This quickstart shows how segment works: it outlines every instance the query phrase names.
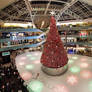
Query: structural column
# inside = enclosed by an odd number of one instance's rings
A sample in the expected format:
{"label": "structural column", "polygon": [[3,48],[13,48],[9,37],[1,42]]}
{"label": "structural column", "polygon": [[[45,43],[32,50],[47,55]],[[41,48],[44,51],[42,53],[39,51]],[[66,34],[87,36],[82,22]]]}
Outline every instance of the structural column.
{"label": "structural column", "polygon": [[[2,35],[2,32],[0,32],[0,39]],[[1,44],[3,43],[0,43],[0,47],[1,49]]]}

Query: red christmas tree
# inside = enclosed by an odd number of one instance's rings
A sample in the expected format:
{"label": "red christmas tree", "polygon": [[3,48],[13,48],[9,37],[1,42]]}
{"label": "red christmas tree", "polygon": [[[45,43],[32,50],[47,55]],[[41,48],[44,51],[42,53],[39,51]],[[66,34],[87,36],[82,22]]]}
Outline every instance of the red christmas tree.
{"label": "red christmas tree", "polygon": [[41,63],[45,66],[51,68],[57,68],[62,67],[67,64],[68,60],[66,51],[64,49],[63,42],[62,44],[61,38],[59,34],[56,26],[56,22],[54,17],[52,15],[50,23],[50,30],[48,34],[47,33],[47,37],[44,47],[43,52],[41,58]]}

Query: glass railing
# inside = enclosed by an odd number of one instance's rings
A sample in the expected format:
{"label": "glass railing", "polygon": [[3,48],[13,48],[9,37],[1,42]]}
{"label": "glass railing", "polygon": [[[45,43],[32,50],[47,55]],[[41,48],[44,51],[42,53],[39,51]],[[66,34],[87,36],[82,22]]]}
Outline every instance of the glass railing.
{"label": "glass railing", "polygon": [[10,29],[2,28],[1,30],[0,28],[0,32],[43,32],[39,29],[29,29],[31,28],[27,29],[20,28],[12,29],[14,28]]}
{"label": "glass railing", "polygon": [[23,45],[25,44],[17,45],[12,45],[8,47],[9,46],[1,48],[0,47],[0,51],[5,51],[12,50],[16,50],[22,48],[37,47],[41,45],[46,41],[44,39],[43,41],[38,43],[32,44],[27,44]]}

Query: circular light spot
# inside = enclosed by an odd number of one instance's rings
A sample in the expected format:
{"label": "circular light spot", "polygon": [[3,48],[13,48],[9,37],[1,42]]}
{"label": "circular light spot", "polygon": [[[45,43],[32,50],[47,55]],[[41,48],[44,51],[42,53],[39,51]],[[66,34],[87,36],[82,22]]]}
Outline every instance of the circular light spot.
{"label": "circular light spot", "polygon": [[32,78],[32,74],[29,72],[24,72],[19,75],[21,76],[23,80],[27,81],[31,79]]}
{"label": "circular light spot", "polygon": [[33,54],[36,56],[37,56],[40,54],[38,53]]}
{"label": "circular light spot", "polygon": [[86,70],[82,71],[81,74],[82,78],[88,79],[92,77],[92,73],[90,71]]}
{"label": "circular light spot", "polygon": [[69,85],[74,85],[78,83],[78,78],[76,76],[72,75],[67,78],[67,83],[71,84]]}
{"label": "circular light spot", "polygon": [[71,64],[75,61],[70,59],[68,62],[68,64]]}
{"label": "circular light spot", "polygon": [[79,60],[83,62],[87,61],[87,58],[82,58]]}
{"label": "circular light spot", "polygon": [[52,92],[69,92],[66,86],[62,85],[56,85],[53,89],[54,91]]}
{"label": "circular light spot", "polygon": [[29,57],[33,56],[30,54],[25,55],[28,57]]}
{"label": "circular light spot", "polygon": [[37,80],[35,80],[31,81],[28,85],[27,88],[29,91],[30,92],[42,92],[43,87],[43,83]]}
{"label": "circular light spot", "polygon": [[83,68],[87,68],[89,66],[88,63],[84,62],[80,64],[80,67]]}
{"label": "circular light spot", "polygon": [[26,57],[22,57],[19,59],[24,60],[26,59]]}
{"label": "circular light spot", "polygon": [[80,68],[76,66],[74,66],[70,68],[70,70],[72,73],[76,73],[80,72]]}
{"label": "circular light spot", "polygon": [[35,57],[31,57],[30,60],[35,60],[36,58]]}
{"label": "circular light spot", "polygon": [[40,64],[40,60],[36,61],[34,61],[34,64]]}
{"label": "circular light spot", "polygon": [[18,65],[21,66],[25,65],[25,62],[20,61],[19,63],[18,61]]}
{"label": "circular light spot", "polygon": [[92,81],[90,81],[88,86],[90,91],[92,92]]}
{"label": "circular light spot", "polygon": [[28,70],[32,70],[34,67],[34,65],[30,64],[32,65],[27,65],[24,67]]}
{"label": "circular light spot", "polygon": [[75,60],[79,58],[75,56],[73,56],[73,57],[71,58]]}

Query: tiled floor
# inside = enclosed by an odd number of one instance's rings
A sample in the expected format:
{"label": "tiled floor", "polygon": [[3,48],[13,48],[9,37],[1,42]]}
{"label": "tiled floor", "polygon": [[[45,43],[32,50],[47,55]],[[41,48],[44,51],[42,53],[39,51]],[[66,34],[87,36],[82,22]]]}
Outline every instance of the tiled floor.
{"label": "tiled floor", "polygon": [[[25,81],[25,82],[28,86],[29,89],[34,91],[33,92],[92,92],[92,57],[83,56],[77,55],[68,55],[69,59],[68,65],[69,67],[68,66],[68,71],[63,74],[64,75],[58,76],[50,76],[46,74],[43,71],[42,73],[40,59],[42,53],[40,52],[28,52],[23,54],[22,54],[16,57],[16,65],[19,72],[21,76]],[[29,91],[31,92],[32,92],[32,91]]]}

